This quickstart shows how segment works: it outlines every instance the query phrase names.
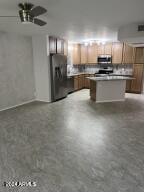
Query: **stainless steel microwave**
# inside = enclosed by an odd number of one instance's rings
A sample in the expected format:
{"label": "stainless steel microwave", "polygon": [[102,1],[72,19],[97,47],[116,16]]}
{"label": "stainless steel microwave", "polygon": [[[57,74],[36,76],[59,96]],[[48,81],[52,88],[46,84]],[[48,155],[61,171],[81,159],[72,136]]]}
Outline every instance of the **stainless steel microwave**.
{"label": "stainless steel microwave", "polygon": [[102,64],[108,64],[112,63],[112,55],[99,55],[97,59],[97,63]]}

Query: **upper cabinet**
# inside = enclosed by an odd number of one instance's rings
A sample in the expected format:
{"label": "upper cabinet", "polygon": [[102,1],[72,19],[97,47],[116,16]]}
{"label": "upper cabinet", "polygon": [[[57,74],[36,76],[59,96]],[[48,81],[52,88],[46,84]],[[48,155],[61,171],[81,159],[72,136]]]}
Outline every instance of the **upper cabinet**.
{"label": "upper cabinet", "polygon": [[87,64],[88,62],[88,47],[83,44],[81,44],[80,48],[80,52],[81,64]]}
{"label": "upper cabinet", "polygon": [[66,40],[64,40],[64,55],[67,56],[68,56],[68,41]]}
{"label": "upper cabinet", "polygon": [[88,62],[89,64],[93,64],[97,63],[97,45],[95,44],[91,44],[93,45],[89,45],[88,48]]}
{"label": "upper cabinet", "polygon": [[88,63],[95,64],[97,63],[97,59],[98,55],[109,54],[111,55],[112,53],[112,45],[113,44],[109,43],[105,45],[97,45],[95,42],[93,45],[89,45],[88,48]]}
{"label": "upper cabinet", "polygon": [[56,43],[57,47],[56,45],[57,51],[57,53],[60,54],[64,54],[64,40],[60,38],[57,38],[57,45]]}
{"label": "upper cabinet", "polygon": [[57,41],[56,37],[50,36],[49,39],[49,52],[55,54],[57,50],[56,51],[57,47],[56,49],[57,45],[56,47]]}
{"label": "upper cabinet", "polygon": [[104,47],[104,54],[107,54],[112,55],[112,43],[107,43]]}
{"label": "upper cabinet", "polygon": [[134,63],[135,55],[135,48],[131,46],[127,45],[129,44],[124,44],[123,57],[123,61],[121,61],[125,64],[133,64]]}
{"label": "upper cabinet", "polygon": [[97,55],[101,55],[105,54],[105,45],[97,45]]}
{"label": "upper cabinet", "polygon": [[[77,44],[73,45],[73,54],[72,52],[73,58],[73,64],[96,64],[97,62],[97,56],[105,54],[112,55],[112,63],[115,64],[122,64],[120,63],[127,64],[132,64],[136,63],[141,64],[139,63],[144,63],[144,48],[137,48],[137,49],[127,44],[116,42],[118,43],[108,43],[104,45],[99,45],[95,43],[94,43],[91,45],[86,46],[83,44]],[[54,47],[53,45],[52,47]]]}
{"label": "upper cabinet", "polygon": [[112,46],[112,63],[115,64],[121,64],[122,63],[123,51],[123,43],[113,43]]}
{"label": "upper cabinet", "polygon": [[101,55],[105,54],[108,55],[106,54],[111,55],[112,53],[112,43],[107,43],[104,45],[97,45],[97,55]]}
{"label": "upper cabinet", "polygon": [[136,48],[135,61],[135,63],[141,64],[139,63],[144,63],[144,48],[143,47],[140,47]]}
{"label": "upper cabinet", "polygon": [[57,54],[55,53],[60,54],[65,54],[66,56],[67,48],[67,47],[65,43],[66,43],[66,40],[56,37],[52,36],[50,36],[49,39],[49,52],[52,54]]}
{"label": "upper cabinet", "polygon": [[73,45],[72,54],[72,60],[73,64],[80,64],[81,62],[81,48],[80,44],[75,44]]}

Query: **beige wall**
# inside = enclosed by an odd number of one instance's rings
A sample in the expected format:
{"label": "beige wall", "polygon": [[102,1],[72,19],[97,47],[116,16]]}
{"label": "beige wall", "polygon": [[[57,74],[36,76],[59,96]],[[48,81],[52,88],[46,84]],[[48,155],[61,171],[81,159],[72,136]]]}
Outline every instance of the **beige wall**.
{"label": "beige wall", "polygon": [[26,102],[35,99],[35,87],[34,78],[33,65],[32,44],[32,38],[15,34],[6,33],[4,32],[0,32],[0,110]]}

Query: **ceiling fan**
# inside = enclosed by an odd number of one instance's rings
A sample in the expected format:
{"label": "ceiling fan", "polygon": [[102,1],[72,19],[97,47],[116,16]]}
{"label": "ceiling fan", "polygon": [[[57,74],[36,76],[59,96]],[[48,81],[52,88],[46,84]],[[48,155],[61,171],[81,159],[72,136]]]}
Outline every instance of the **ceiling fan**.
{"label": "ceiling fan", "polygon": [[19,12],[19,16],[0,16],[1,17],[20,17],[20,19],[23,24],[32,23],[37,24],[35,25],[43,26],[47,24],[46,22],[42,20],[37,18],[39,16],[47,12],[48,11],[44,8],[40,6],[34,6],[33,4],[29,3],[21,3],[19,4],[18,5],[19,9],[20,8]]}

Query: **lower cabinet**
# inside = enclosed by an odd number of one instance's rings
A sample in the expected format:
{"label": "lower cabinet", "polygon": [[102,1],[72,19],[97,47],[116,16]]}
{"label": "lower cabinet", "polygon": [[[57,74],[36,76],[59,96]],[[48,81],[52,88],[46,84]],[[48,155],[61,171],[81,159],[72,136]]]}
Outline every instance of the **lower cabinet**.
{"label": "lower cabinet", "polygon": [[127,80],[126,83],[126,92],[131,92],[131,80]]}
{"label": "lower cabinet", "polygon": [[86,77],[89,77],[89,75],[84,75],[84,87],[86,88],[90,88],[90,80]]}
{"label": "lower cabinet", "polygon": [[84,74],[86,75],[78,75],[74,76],[74,90],[76,91],[81,89],[86,88],[90,89],[90,80],[86,77],[92,77],[95,75],[90,75],[86,74],[88,75]]}
{"label": "lower cabinet", "polygon": [[91,100],[96,101],[96,82],[94,81],[90,81],[90,96]]}
{"label": "lower cabinet", "polygon": [[84,88],[84,75],[76,75],[78,76],[74,76],[74,88],[75,92],[77,90],[79,90]]}
{"label": "lower cabinet", "polygon": [[85,75],[84,78],[84,87],[90,89],[90,80],[86,77],[94,77],[94,75],[90,74],[92,75]]}
{"label": "lower cabinet", "polygon": [[[144,64],[134,64],[134,72],[133,77],[136,79],[131,80],[127,80],[126,85],[126,92],[135,93],[142,93],[143,89],[144,72]],[[92,77],[95,75],[83,74],[85,75],[81,74],[83,75],[78,75],[74,76],[74,90],[76,91],[81,89],[86,88],[90,89],[90,80],[86,77]]]}
{"label": "lower cabinet", "polygon": [[131,81],[131,92],[138,93],[142,93],[143,89],[143,80],[144,66],[143,64],[135,64],[134,67],[134,75],[133,75],[135,79]]}
{"label": "lower cabinet", "polygon": [[74,76],[74,89],[75,91],[79,89],[79,80],[78,76]]}
{"label": "lower cabinet", "polygon": [[134,64],[134,70],[133,77],[136,78],[131,81],[127,80],[126,87],[126,92],[137,93],[142,93],[143,89],[143,83],[144,75],[143,77],[144,73],[144,64]]}

